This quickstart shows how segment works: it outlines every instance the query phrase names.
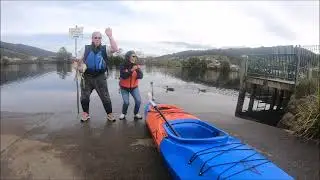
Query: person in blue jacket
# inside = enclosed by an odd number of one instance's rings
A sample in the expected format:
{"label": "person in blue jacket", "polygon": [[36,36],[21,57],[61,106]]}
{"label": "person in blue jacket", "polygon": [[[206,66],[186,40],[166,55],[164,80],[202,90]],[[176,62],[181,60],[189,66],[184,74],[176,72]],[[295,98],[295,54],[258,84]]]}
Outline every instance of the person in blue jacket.
{"label": "person in blue jacket", "polygon": [[94,89],[95,89],[101,100],[105,110],[107,114],[107,120],[111,121],[115,121],[112,111],[112,105],[108,89],[107,82],[107,78],[105,72],[109,70],[107,66],[108,62],[108,57],[113,53],[118,51],[117,45],[112,35],[112,31],[109,27],[105,31],[105,33],[108,37],[111,45],[111,47],[107,47],[101,44],[102,34],[99,32],[92,32],[92,41],[90,45],[86,45],[81,51],[81,52],[77,58],[79,62],[83,63],[85,68],[79,70],[83,75],[80,86],[81,86],[81,103],[83,111],[81,119],[83,121],[90,119],[89,110],[90,95]]}

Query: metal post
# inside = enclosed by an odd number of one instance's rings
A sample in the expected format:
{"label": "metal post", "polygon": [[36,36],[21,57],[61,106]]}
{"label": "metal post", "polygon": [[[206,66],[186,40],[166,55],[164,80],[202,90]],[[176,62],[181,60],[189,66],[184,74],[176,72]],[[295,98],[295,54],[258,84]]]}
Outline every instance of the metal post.
{"label": "metal post", "polygon": [[296,87],[298,82],[300,79],[299,80],[300,66],[300,60],[301,56],[300,58],[301,54],[300,55],[301,50],[300,52],[301,48],[300,46],[301,45],[295,47],[295,57],[296,63],[295,61],[296,66],[295,73],[295,87]]}
{"label": "metal post", "polygon": [[[83,36],[83,27],[78,27],[76,24],[75,28],[69,28],[69,33],[70,37],[75,39],[75,56],[77,59],[77,40],[78,38]],[[76,80],[77,96],[77,104],[78,116],[80,112],[79,107],[79,87],[78,76],[79,71],[80,70],[76,69],[75,80]],[[77,64],[78,67],[79,63],[78,65],[79,61]]]}
{"label": "metal post", "polygon": [[245,98],[246,90],[246,82],[247,70],[247,66],[248,56],[242,56],[241,60],[240,69],[240,86],[238,98],[237,104],[235,112],[235,116],[240,116],[242,112],[244,102]]}

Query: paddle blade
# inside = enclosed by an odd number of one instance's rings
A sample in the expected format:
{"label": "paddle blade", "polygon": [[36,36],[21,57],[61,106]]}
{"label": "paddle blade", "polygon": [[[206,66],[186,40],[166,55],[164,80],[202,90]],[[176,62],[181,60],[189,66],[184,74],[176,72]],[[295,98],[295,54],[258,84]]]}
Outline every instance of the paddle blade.
{"label": "paddle blade", "polygon": [[149,91],[148,93],[148,97],[149,101],[152,105],[154,108],[156,106],[155,101],[154,103],[152,99],[152,95]]}
{"label": "paddle blade", "polygon": [[148,100],[151,101],[152,101],[152,95],[149,91],[148,93]]}

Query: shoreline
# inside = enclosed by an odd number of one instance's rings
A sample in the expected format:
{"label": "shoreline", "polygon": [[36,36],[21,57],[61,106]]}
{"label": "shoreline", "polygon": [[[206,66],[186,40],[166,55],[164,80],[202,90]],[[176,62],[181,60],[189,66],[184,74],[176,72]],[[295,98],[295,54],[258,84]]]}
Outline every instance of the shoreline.
{"label": "shoreline", "polygon": [[72,61],[70,60],[67,61],[63,60],[17,60],[19,61],[15,61],[3,62],[2,60],[0,64],[1,66],[12,65],[29,64],[50,64],[61,63],[65,63],[72,64]]}

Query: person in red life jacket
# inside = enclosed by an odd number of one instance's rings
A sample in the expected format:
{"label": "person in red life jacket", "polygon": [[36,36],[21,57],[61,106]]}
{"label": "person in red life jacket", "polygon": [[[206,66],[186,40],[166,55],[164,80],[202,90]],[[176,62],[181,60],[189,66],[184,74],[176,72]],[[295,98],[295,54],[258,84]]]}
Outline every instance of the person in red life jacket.
{"label": "person in red life jacket", "polygon": [[83,73],[83,77],[81,81],[81,103],[83,111],[81,121],[85,121],[90,119],[89,112],[89,108],[90,96],[93,90],[95,89],[101,100],[105,110],[107,114],[107,120],[111,121],[115,121],[115,118],[112,113],[112,105],[108,89],[107,82],[107,78],[105,74],[108,70],[107,63],[108,65],[108,59],[113,53],[118,51],[117,45],[112,35],[112,31],[109,27],[105,30],[105,34],[108,36],[111,46],[111,48],[101,44],[102,34],[99,32],[92,32],[92,41],[90,45],[86,45],[80,52],[77,58],[80,65],[79,71]]}
{"label": "person in red life jacket", "polygon": [[143,73],[140,68],[140,66],[136,63],[137,61],[137,56],[135,52],[133,51],[128,51],[125,55],[125,59],[124,63],[120,66],[120,83],[119,81],[120,90],[123,100],[122,113],[119,118],[120,120],[125,119],[125,118],[129,104],[129,95],[130,93],[133,97],[135,102],[134,111],[134,118],[137,119],[142,119],[142,117],[139,113],[139,111],[141,103],[141,98],[138,86],[139,82],[140,81],[138,80],[143,78]]}

